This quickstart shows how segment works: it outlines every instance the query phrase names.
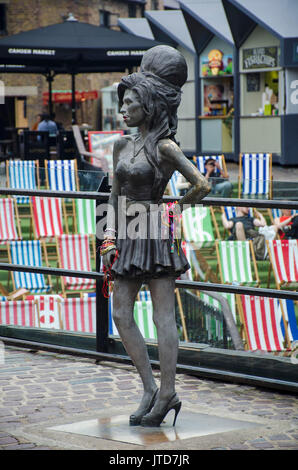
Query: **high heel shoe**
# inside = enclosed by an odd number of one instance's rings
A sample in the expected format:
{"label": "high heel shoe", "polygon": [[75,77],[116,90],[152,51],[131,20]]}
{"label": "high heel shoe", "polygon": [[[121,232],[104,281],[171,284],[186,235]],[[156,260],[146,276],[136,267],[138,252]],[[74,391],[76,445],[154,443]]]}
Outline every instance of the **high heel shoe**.
{"label": "high heel shoe", "polygon": [[130,426],[137,426],[141,424],[141,419],[142,421],[143,416],[150,412],[155,403],[157,397],[158,391],[158,389],[157,388],[153,395],[149,404],[145,409],[141,410],[138,412],[136,412],[130,416],[129,422]]}
{"label": "high heel shoe", "polygon": [[182,404],[178,397],[175,393],[170,399],[164,408],[159,412],[154,412],[154,410],[152,410],[152,412],[147,414],[142,418],[141,422],[141,426],[148,427],[159,427],[162,422],[167,414],[170,410],[174,409],[175,413],[174,421],[173,422],[173,426],[175,426],[176,420]]}

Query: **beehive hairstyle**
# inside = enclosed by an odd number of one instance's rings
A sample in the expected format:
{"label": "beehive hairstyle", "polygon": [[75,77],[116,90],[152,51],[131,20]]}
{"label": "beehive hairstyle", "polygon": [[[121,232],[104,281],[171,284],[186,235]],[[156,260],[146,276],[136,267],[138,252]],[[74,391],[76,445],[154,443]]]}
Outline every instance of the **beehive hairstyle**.
{"label": "beehive hairstyle", "polygon": [[155,173],[155,179],[152,191],[153,194],[159,193],[162,186],[163,175],[157,162],[157,145],[159,140],[165,138],[169,138],[174,141],[177,130],[177,110],[181,100],[181,88],[187,79],[187,64],[182,54],[172,47],[161,45],[149,49],[144,55],[141,64],[139,72],[131,74],[122,78],[118,88],[118,95],[120,104],[122,107],[123,98],[126,88],[135,91],[143,108],[148,124],[149,131],[144,143],[144,148],[145,154],[150,164],[154,167]]}

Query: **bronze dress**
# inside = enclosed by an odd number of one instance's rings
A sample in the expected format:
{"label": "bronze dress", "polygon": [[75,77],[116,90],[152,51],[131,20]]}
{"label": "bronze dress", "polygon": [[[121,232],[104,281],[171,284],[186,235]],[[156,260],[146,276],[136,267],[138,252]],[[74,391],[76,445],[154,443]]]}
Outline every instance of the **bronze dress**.
{"label": "bronze dress", "polygon": [[162,197],[168,181],[168,177],[163,179],[157,194],[152,194],[155,174],[154,169],[147,159],[133,162],[123,158],[119,160],[115,172],[120,183],[122,199],[126,201],[125,207],[126,209],[132,204],[138,203],[147,208],[141,216],[138,236],[131,237],[130,226],[136,218],[131,215],[124,215],[125,210],[120,210],[118,218],[118,227],[117,242],[118,256],[113,265],[111,271],[114,277],[149,279],[164,276],[178,277],[187,271],[190,267],[181,246],[180,241],[171,237],[171,232],[162,221],[160,216],[155,216],[159,211],[151,212],[152,204],[161,204]]}

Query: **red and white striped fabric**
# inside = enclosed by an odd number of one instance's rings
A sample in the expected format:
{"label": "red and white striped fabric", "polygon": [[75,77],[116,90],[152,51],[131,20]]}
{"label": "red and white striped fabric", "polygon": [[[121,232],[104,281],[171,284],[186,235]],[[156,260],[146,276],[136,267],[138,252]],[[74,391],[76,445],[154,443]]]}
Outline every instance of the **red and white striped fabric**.
{"label": "red and white striped fabric", "polygon": [[60,303],[62,324],[64,329],[68,331],[75,331],[92,333],[96,333],[96,297],[88,297],[86,298],[72,298],[62,299]]}
{"label": "red and white striped fabric", "polygon": [[27,296],[27,299],[33,299],[35,302],[37,307],[36,309],[35,324],[41,328],[61,329],[61,324],[59,306],[58,301],[63,298],[59,295],[38,295],[36,296]]}
{"label": "red and white striped fabric", "polygon": [[0,201],[0,244],[4,244],[8,241],[14,241],[20,239],[16,226],[15,221],[15,203],[14,199],[10,198],[1,198]]}
{"label": "red and white striped fabric", "polygon": [[284,350],[283,342],[284,338],[282,333],[281,324],[281,312],[278,299],[268,298],[256,296],[241,295],[241,300],[244,318],[244,326],[246,330],[248,341],[248,346],[250,350],[277,351]]}
{"label": "red and white striped fabric", "polygon": [[[89,239],[88,235],[76,234],[78,235],[62,235],[58,237],[58,241],[61,264],[61,267],[64,269],[84,271],[85,272],[91,271],[91,263],[89,243]],[[89,290],[95,288],[96,284],[96,280],[85,278],[80,278],[65,276],[63,279],[66,290]]]}
{"label": "red and white striped fabric", "polygon": [[298,240],[272,240],[267,242],[268,249],[271,261],[275,276],[276,281],[279,285],[285,283],[298,283]]}
{"label": "red and white striped fabric", "polygon": [[35,305],[33,300],[25,300],[23,301],[6,301],[0,302],[0,325],[12,325],[33,327],[36,325],[34,320],[35,314]]}
{"label": "red and white striped fabric", "polygon": [[61,235],[63,232],[62,211],[61,206],[61,200],[57,198],[32,197],[33,218],[36,236],[38,239],[42,238],[46,238],[48,241],[53,239],[56,235]]}

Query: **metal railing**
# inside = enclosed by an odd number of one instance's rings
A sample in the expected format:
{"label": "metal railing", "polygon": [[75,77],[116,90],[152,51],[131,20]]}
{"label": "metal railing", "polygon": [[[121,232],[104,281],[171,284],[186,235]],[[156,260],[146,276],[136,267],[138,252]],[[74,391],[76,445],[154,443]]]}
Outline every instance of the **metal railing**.
{"label": "metal railing", "polygon": [[[84,350],[79,348],[65,347],[47,343],[20,339],[3,335],[0,338],[4,343],[36,349],[41,349],[86,356],[99,360],[107,360],[122,361],[130,363],[130,359],[125,355],[117,353],[109,353],[108,316],[108,301],[102,294],[103,279],[104,275],[99,271],[99,263],[97,262],[96,271],[89,272],[49,267],[38,267],[10,264],[0,262],[0,270],[37,273],[48,275],[96,279],[96,351]],[[178,364],[178,370],[207,377],[222,378],[242,383],[249,383],[292,391],[298,391],[297,367],[292,380],[274,378],[244,373],[238,371],[234,372],[221,366],[217,369],[215,368]],[[298,302],[298,292],[287,290],[272,289],[256,287],[251,287],[194,281],[176,280],[177,288],[194,289],[206,291],[214,291],[220,293],[228,293],[261,296],[273,298],[290,299]],[[52,197],[71,199],[95,199],[97,206],[102,202],[107,202],[110,194],[106,192],[33,190],[0,188],[0,196],[29,196]],[[209,206],[236,206],[262,208],[277,208],[298,209],[298,201],[222,198],[207,197],[202,201],[202,205]],[[164,196],[164,202],[172,202],[180,199],[169,196]],[[96,238],[97,249],[102,241]],[[158,361],[152,359],[152,363],[158,365]]]}

